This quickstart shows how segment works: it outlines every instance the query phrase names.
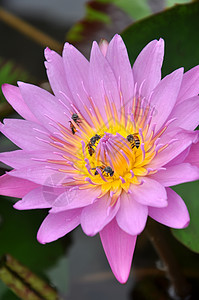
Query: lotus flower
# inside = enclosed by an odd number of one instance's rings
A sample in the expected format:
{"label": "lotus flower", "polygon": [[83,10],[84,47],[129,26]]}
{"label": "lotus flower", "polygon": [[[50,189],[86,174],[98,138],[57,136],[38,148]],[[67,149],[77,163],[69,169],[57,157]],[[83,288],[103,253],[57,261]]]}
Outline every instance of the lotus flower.
{"label": "lotus flower", "polygon": [[0,160],[14,169],[0,178],[0,194],[21,198],[13,207],[20,210],[49,208],[49,213],[41,225],[37,237],[39,242],[44,244],[62,237],[80,224],[86,235],[93,236],[99,233],[104,250],[111,268],[118,281],[124,284],[128,278],[137,237],[145,227],[148,216],[165,225],[174,228],[185,228],[189,222],[189,214],[183,199],[168,187],[199,179],[198,132],[194,131],[199,119],[199,65],[184,74],[181,67],[161,80],[161,69],[164,51],[164,43],[163,39],[151,41],[141,52],[131,68],[126,48],[120,36],[116,34],[109,44],[104,41],[100,46],[94,41],[91,51],[90,62],[70,44],[65,44],[62,57],[47,48],[45,52],[47,73],[54,95],[34,85],[18,82],[18,88],[4,83],[2,90],[7,100],[24,119],[6,119],[0,126],[1,132],[21,149],[14,151],[0,154]]}

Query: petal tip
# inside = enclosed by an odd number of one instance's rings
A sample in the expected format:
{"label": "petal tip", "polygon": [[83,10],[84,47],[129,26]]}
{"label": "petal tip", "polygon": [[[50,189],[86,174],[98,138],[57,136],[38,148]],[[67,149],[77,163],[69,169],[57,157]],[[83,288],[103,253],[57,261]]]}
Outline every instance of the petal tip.
{"label": "petal tip", "polygon": [[40,227],[37,233],[37,241],[41,244],[45,244],[49,242],[45,240],[42,233],[41,228],[42,227]]}
{"label": "petal tip", "polygon": [[112,39],[113,40],[123,41],[122,37],[118,34],[115,34]]}
{"label": "petal tip", "polygon": [[175,75],[177,77],[182,77],[184,72],[184,67],[181,67],[177,69],[172,72],[171,74]]}
{"label": "petal tip", "polygon": [[66,42],[64,45],[63,49],[66,50],[70,49],[72,45],[70,43]]}
{"label": "petal tip", "polygon": [[43,240],[37,235],[37,240],[40,244],[44,244],[43,245],[47,243],[47,242]]}
{"label": "petal tip", "polygon": [[164,45],[164,43],[165,43],[163,38],[160,38],[158,41],[158,43]]}
{"label": "petal tip", "polygon": [[98,48],[98,43],[95,41],[93,41],[92,46],[92,48]]}
{"label": "petal tip", "polygon": [[164,50],[165,43],[164,39],[160,38],[157,42],[158,45],[163,52]]}
{"label": "petal tip", "polygon": [[3,84],[2,84],[1,88],[3,93],[5,97],[6,98],[9,94],[10,90],[11,92],[13,88],[16,88],[16,86],[6,83],[5,83]]}
{"label": "petal tip", "polygon": [[52,50],[48,47],[47,46],[44,50],[44,53],[47,54],[51,52]]}
{"label": "petal tip", "polygon": [[188,219],[184,226],[181,228],[185,228],[188,227],[190,223],[190,219]]}
{"label": "petal tip", "polygon": [[48,47],[47,46],[44,50],[44,55],[47,61],[48,61],[52,60],[50,58],[50,56],[53,51]]}
{"label": "petal tip", "polygon": [[20,203],[18,203],[22,201],[17,201],[19,202],[16,202],[13,206],[14,209],[19,210],[23,210],[21,207]]}
{"label": "petal tip", "polygon": [[10,85],[11,84],[5,83],[1,85],[2,90],[4,93],[4,90],[8,88]]}
{"label": "petal tip", "polygon": [[116,276],[116,273],[115,275],[116,279],[122,284],[125,284],[127,281],[129,277],[129,274],[124,276]]}
{"label": "petal tip", "polygon": [[108,41],[105,39],[101,39],[99,43],[99,47],[103,55],[106,56],[108,47],[109,45]]}
{"label": "petal tip", "polygon": [[27,84],[21,81],[17,81],[18,88],[19,87],[26,85]]}

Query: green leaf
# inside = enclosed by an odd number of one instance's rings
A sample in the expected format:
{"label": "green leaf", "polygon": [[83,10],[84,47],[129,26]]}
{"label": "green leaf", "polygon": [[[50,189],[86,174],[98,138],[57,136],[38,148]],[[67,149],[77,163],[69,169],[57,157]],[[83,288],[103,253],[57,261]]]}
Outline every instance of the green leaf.
{"label": "green leaf", "polygon": [[199,253],[199,219],[198,215],[199,209],[199,181],[195,182],[193,182],[180,185],[173,188],[183,199],[185,202],[188,208],[190,215],[190,223],[188,227],[184,229],[176,230],[178,229],[172,229],[172,232],[175,237],[182,243],[190,249],[195,252]]}
{"label": "green leaf", "polygon": [[91,22],[95,22],[95,21],[97,22],[108,23],[106,24],[110,23],[110,17],[105,13],[101,11],[101,12],[96,9],[91,6],[88,5],[86,8],[87,16],[87,20]]}
{"label": "green leaf", "polygon": [[42,245],[36,240],[37,231],[40,225],[47,214],[46,210],[42,210],[20,211],[16,210],[12,207],[13,201],[10,200],[10,198],[0,197],[0,239],[1,243],[0,252],[0,256],[6,253],[10,253],[10,254],[37,274],[43,276],[48,277],[46,271],[49,268],[53,269],[60,257],[65,254],[65,250],[68,246],[70,241],[69,237],[64,239],[58,240],[50,244]]}
{"label": "green leaf", "polygon": [[133,0],[135,1],[127,0],[109,0],[111,1],[106,1],[114,4],[120,8],[124,11],[135,20],[137,20],[145,17],[151,14],[151,10],[148,3],[147,4],[147,0]]}
{"label": "green leaf", "polygon": [[198,20],[199,12],[199,2],[195,2],[181,5],[177,5],[158,14],[149,17],[135,23],[122,33],[123,38],[128,50],[131,62],[132,63],[134,62],[138,54],[147,43],[154,39],[164,38],[166,45],[165,58],[163,68],[163,75],[167,74],[171,72],[175,69],[184,66],[186,71],[199,63],[199,38],[198,40],[199,24]]}
{"label": "green leaf", "polygon": [[[34,271],[42,271],[43,268],[48,267],[53,264],[59,255],[63,254],[63,249],[61,243],[58,241],[50,244],[44,245],[39,244],[36,238],[37,231],[46,214],[46,210],[32,211],[21,211],[15,210],[12,206],[13,202],[11,202],[9,198],[1,197],[0,200],[0,214],[1,218],[0,229],[0,241],[1,239],[0,256],[1,256],[5,253],[9,253],[15,257],[24,264],[31,268]],[[32,252],[35,255],[31,255]]]}
{"label": "green leaf", "polygon": [[191,0],[167,0],[165,4],[166,7],[168,7],[172,6],[176,4],[182,4],[187,3],[193,1]]}

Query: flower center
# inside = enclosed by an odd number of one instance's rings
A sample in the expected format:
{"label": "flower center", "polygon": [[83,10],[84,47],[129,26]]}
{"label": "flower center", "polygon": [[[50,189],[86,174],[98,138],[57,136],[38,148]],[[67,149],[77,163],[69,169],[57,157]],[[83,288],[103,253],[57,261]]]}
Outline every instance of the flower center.
{"label": "flower center", "polygon": [[[155,126],[150,125],[154,111],[140,96],[135,97],[126,105],[121,106],[120,112],[118,112],[113,102],[110,103],[107,97],[105,97],[106,104],[103,111],[99,111],[90,98],[92,110],[84,106],[86,118],[76,109],[75,112],[71,112],[71,118],[68,127],[58,123],[59,128],[62,138],[52,137],[52,145],[60,150],[63,160],[59,161],[49,160],[49,162],[63,165],[65,167],[59,169],[60,172],[65,172],[67,178],[71,179],[62,184],[65,186],[78,186],[82,189],[101,187],[101,196],[109,192],[111,197],[116,199],[124,189],[126,193],[133,184],[138,185],[142,183],[142,177],[154,173],[158,171],[149,167],[151,161],[158,153],[166,148],[169,144],[163,145],[159,145],[159,138],[166,129],[168,124],[159,132],[155,133]],[[90,118],[90,122],[86,121]]]}

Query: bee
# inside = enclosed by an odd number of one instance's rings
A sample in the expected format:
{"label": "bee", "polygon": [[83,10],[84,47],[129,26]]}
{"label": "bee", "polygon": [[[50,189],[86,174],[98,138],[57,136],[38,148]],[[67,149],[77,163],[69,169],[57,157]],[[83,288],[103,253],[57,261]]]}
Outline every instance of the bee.
{"label": "bee", "polygon": [[94,135],[96,136],[94,136],[90,139],[90,143],[94,146],[95,146],[95,143],[102,138],[101,137],[101,136],[97,134]]}
{"label": "bee", "polygon": [[91,142],[90,141],[87,145],[88,149],[88,151],[91,157],[93,155],[95,151],[93,147],[91,146],[93,146]]}
{"label": "bee", "polygon": [[[76,113],[73,113],[71,118],[72,118],[73,121],[79,126],[79,125],[81,122],[80,118],[79,117]],[[75,134],[77,130],[73,123],[70,121],[69,120],[71,130],[73,134]]]}
{"label": "bee", "polygon": [[71,119],[72,117],[72,119],[77,125],[81,123],[81,121],[79,117],[76,113],[73,113]]}
{"label": "bee", "polygon": [[95,167],[97,168],[92,168],[92,170],[96,170],[95,171],[94,175],[98,175],[99,174],[97,170],[95,169],[98,168],[99,168],[105,176],[110,176],[111,178],[114,174],[114,172],[110,166],[107,166],[104,164],[100,166]]}
{"label": "bee", "polygon": [[73,135],[75,134],[77,130],[76,129],[72,122],[70,121],[69,120],[71,130]]}
{"label": "bee", "polygon": [[134,133],[136,134],[131,134],[127,136],[127,140],[131,145],[132,150],[135,146],[137,149],[138,149],[140,145],[140,140],[138,136],[136,135],[139,133]]}
{"label": "bee", "polygon": [[88,149],[88,151],[91,157],[94,153],[95,151],[96,150],[92,147],[96,147],[95,143],[102,137],[97,134],[94,134],[96,135],[92,137],[87,145]]}

